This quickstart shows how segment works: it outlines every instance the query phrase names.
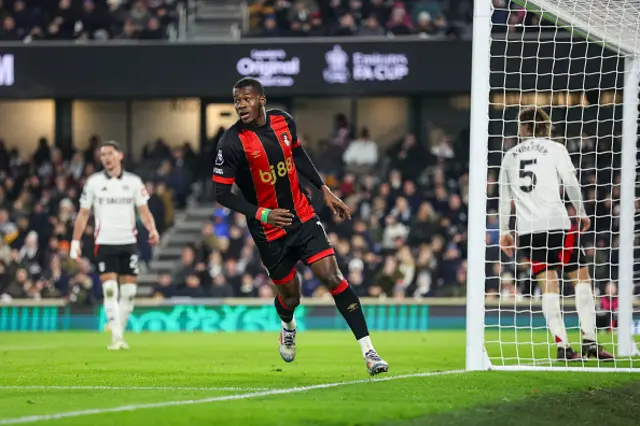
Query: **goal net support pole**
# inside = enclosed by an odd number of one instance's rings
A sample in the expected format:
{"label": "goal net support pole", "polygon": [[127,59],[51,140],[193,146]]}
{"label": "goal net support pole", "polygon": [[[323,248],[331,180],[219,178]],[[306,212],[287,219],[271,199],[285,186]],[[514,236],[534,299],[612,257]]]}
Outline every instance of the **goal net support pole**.
{"label": "goal net support pole", "polygon": [[485,247],[486,208],[487,202],[486,188],[488,171],[485,159],[488,155],[489,114],[490,98],[490,81],[489,77],[490,65],[491,30],[491,0],[475,0],[474,9],[472,60],[471,118],[470,123],[470,162],[468,232],[468,254],[466,325],[466,370],[486,370],[491,366],[485,348],[484,340],[485,324],[485,264],[486,260]]}
{"label": "goal net support pole", "polygon": [[634,277],[635,213],[637,152],[638,136],[637,132],[638,120],[638,101],[640,82],[640,61],[637,54],[626,56],[624,65],[625,69],[624,79],[621,163],[620,237],[619,276],[618,339],[617,356],[637,357],[640,353],[633,339],[633,311]]}

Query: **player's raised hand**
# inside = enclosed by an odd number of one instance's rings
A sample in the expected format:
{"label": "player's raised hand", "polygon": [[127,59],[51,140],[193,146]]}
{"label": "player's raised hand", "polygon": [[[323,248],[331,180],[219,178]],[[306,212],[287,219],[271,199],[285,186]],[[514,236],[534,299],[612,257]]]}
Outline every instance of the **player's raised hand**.
{"label": "player's raised hand", "polygon": [[149,244],[153,246],[158,244],[160,240],[160,237],[158,231],[154,229],[155,230],[150,231],[149,234],[149,238],[148,240]]}
{"label": "player's raised hand", "polygon": [[507,234],[502,234],[500,237],[500,246],[502,250],[507,256],[511,257],[514,255],[515,243],[514,237],[509,233],[505,233]]}
{"label": "player's raised hand", "polygon": [[71,241],[71,242],[69,254],[70,258],[75,260],[81,258],[82,254],[80,243],[80,241],[76,240]]}
{"label": "player's raised hand", "polygon": [[334,215],[337,215],[339,218],[344,219],[346,218],[351,219],[351,213],[349,207],[339,198],[325,185],[322,189],[323,196],[325,204],[330,208]]}
{"label": "player's raised hand", "polygon": [[579,231],[584,232],[589,230],[591,225],[591,222],[589,217],[585,216],[581,217],[577,217],[578,229]]}
{"label": "player's raised hand", "polygon": [[283,209],[274,209],[270,210],[267,218],[267,224],[275,226],[281,228],[283,228],[292,224],[294,216],[289,210]]}

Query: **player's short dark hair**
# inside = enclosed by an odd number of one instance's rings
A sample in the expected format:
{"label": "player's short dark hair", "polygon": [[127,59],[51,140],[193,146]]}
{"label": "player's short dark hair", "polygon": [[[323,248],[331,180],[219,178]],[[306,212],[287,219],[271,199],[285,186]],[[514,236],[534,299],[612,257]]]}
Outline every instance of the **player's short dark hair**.
{"label": "player's short dark hair", "polygon": [[246,77],[241,79],[234,85],[234,89],[244,88],[251,87],[257,92],[260,97],[265,95],[264,87],[260,81],[254,78]]}
{"label": "player's short dark hair", "polygon": [[551,120],[549,116],[542,108],[536,107],[529,107],[521,110],[518,118],[521,126],[524,126],[528,129],[529,133],[535,137],[539,137],[550,138],[553,128]]}
{"label": "player's short dark hair", "polygon": [[120,144],[117,141],[111,140],[103,142],[100,144],[100,148],[105,147],[112,147],[117,151],[121,152]]}

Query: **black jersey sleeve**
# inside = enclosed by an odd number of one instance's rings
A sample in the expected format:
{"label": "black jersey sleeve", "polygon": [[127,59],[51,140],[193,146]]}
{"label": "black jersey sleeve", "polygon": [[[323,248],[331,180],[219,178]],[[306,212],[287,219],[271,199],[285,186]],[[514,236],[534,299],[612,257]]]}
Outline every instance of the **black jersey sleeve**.
{"label": "black jersey sleeve", "polygon": [[283,114],[290,130],[293,141],[292,146],[292,155],[297,169],[299,173],[318,189],[325,185],[322,178],[301,143],[298,137],[296,124],[294,119],[289,114],[285,113]]}
{"label": "black jersey sleeve", "polygon": [[236,174],[238,168],[243,154],[241,143],[237,134],[233,129],[229,129],[223,135],[218,145],[216,157],[214,161],[213,178],[216,200],[223,206],[252,218],[256,217],[258,207],[250,203],[243,197],[232,192],[232,186],[235,182]]}
{"label": "black jersey sleeve", "polygon": [[235,130],[230,127],[223,135],[218,143],[216,156],[214,160],[213,177],[213,181],[216,183],[232,185],[235,181],[237,169],[243,154],[241,142]]}

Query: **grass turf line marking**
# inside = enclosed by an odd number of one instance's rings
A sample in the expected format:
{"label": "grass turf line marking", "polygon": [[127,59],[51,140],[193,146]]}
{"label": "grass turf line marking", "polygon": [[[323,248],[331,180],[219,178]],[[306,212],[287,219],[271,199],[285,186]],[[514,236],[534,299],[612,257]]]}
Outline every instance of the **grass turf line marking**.
{"label": "grass turf line marking", "polygon": [[10,386],[0,386],[0,390],[80,390],[133,391],[139,390],[143,391],[147,390],[154,391],[178,391],[182,390],[189,391],[264,391],[271,390],[270,388],[238,387],[170,387],[160,386],[156,387],[152,386],[79,386],[33,385],[15,386],[8,385]]}
{"label": "grass turf line marking", "polygon": [[113,413],[133,411],[144,409],[161,408],[175,406],[189,405],[247,399],[268,396],[297,393],[320,389],[324,389],[359,384],[375,382],[382,382],[412,378],[436,376],[465,373],[465,370],[447,370],[385,377],[381,378],[357,380],[288,388],[214,397],[194,400],[183,400],[121,406],[109,408],[99,408],[65,412],[53,414],[37,415],[4,419],[0,419],[0,425],[9,425],[30,423],[99,414]]}

